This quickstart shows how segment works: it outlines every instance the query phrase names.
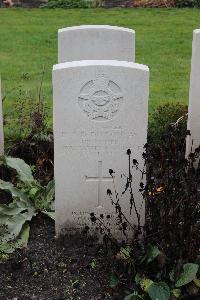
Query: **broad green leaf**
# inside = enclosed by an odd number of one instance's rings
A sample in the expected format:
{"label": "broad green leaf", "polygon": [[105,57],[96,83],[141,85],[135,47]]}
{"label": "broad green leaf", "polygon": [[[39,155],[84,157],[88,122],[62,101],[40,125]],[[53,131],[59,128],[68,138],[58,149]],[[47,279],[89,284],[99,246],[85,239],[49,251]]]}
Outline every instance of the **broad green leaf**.
{"label": "broad green leaf", "polygon": [[188,263],[183,265],[183,269],[182,273],[181,273],[179,278],[176,282],[175,286],[178,287],[180,287],[189,283],[195,279],[198,271],[199,266],[198,264]]}
{"label": "broad green leaf", "polygon": [[18,199],[7,205],[5,204],[0,205],[0,224],[3,225],[7,226],[9,219],[11,219],[15,216],[19,215],[19,214],[34,210],[35,210],[31,203],[29,201],[22,201]]}
{"label": "broad green leaf", "polygon": [[51,219],[55,220],[55,212],[42,211],[43,214],[45,214],[51,218]]}
{"label": "broad green leaf", "polygon": [[129,295],[128,295],[123,299],[125,300],[142,300],[143,298],[143,297],[134,293],[133,293]]}
{"label": "broad green leaf", "polygon": [[5,161],[8,166],[13,169],[15,169],[18,175],[20,180],[25,183],[25,184],[30,185],[34,182],[34,178],[33,178],[31,169],[29,165],[25,163],[22,159],[10,157],[5,157]]}
{"label": "broad green leaf", "polygon": [[7,231],[4,235],[0,237],[0,242],[4,243],[7,242],[11,241],[19,236],[20,233],[22,229],[22,227],[25,223],[26,221],[30,221],[35,214],[36,216],[36,214],[35,210],[31,209],[30,210],[24,213],[19,214],[8,218],[5,224],[7,227]]}
{"label": "broad green leaf", "polygon": [[13,198],[18,198],[26,202],[27,200],[28,202],[28,197],[22,192],[13,186],[13,184],[9,182],[4,181],[0,179],[0,189],[4,190],[10,193],[11,193],[11,194]]}
{"label": "broad green leaf", "polygon": [[147,291],[147,292],[149,296],[152,300],[169,300],[170,298],[170,290],[168,286],[165,282],[161,282],[157,283],[152,283],[149,287]]}
{"label": "broad green leaf", "polygon": [[[8,205],[4,204],[0,205],[0,215],[11,216],[16,215],[27,209],[27,206],[20,205],[19,202],[19,200],[18,202],[16,201],[17,202],[13,202]],[[23,202],[20,204],[24,204],[24,202]]]}
{"label": "broad green leaf", "polygon": [[141,262],[146,261],[148,263],[152,262],[156,257],[160,255],[160,250],[157,248],[159,247],[153,246],[150,245],[144,257]]}
{"label": "broad green leaf", "polygon": [[27,246],[28,239],[29,237],[30,227],[26,222],[23,226],[18,239],[15,241],[14,242],[12,241],[5,243],[0,243],[0,251],[5,252],[3,253],[9,254],[13,253],[17,248],[22,248]]}
{"label": "broad green leaf", "polygon": [[[0,225],[5,225],[9,217],[8,215],[5,215],[0,212]],[[0,236],[0,238],[1,238],[1,237]]]}

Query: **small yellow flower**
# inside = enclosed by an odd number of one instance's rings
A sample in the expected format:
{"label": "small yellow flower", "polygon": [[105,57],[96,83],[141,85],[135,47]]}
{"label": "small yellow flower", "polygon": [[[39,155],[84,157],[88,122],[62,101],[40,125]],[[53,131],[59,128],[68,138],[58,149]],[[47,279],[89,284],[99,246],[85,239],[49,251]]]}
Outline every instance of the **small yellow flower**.
{"label": "small yellow flower", "polygon": [[155,192],[149,192],[148,195],[151,196],[155,196],[157,194],[164,192],[164,187],[160,186],[162,187],[158,187]]}
{"label": "small yellow flower", "polygon": [[158,187],[156,191],[159,192],[157,193],[164,192],[164,187],[159,187],[159,189]]}

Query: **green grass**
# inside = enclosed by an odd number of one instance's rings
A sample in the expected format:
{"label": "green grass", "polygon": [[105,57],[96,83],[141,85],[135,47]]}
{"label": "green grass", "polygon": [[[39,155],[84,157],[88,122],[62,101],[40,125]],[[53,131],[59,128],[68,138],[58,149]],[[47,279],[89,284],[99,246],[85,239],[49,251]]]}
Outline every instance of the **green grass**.
{"label": "green grass", "polygon": [[76,25],[85,24],[107,24],[128,27],[136,30],[136,62],[148,65],[150,69],[150,96],[149,105],[150,111],[156,107],[159,103],[166,101],[178,101],[184,103],[188,103],[188,97],[191,51],[192,39],[192,33],[195,28],[199,28],[200,10],[194,9],[102,9],[63,10],[59,9],[53,10],[31,9],[0,9],[0,71],[2,78],[3,92],[6,96],[5,107],[5,112],[11,114],[15,109],[15,102],[18,97],[20,89],[27,91],[31,91],[33,97],[37,97],[38,89],[41,79],[42,68],[45,67],[45,75],[43,87],[44,94],[51,108],[52,102],[51,71],[53,64],[57,64],[57,32],[59,28]]}

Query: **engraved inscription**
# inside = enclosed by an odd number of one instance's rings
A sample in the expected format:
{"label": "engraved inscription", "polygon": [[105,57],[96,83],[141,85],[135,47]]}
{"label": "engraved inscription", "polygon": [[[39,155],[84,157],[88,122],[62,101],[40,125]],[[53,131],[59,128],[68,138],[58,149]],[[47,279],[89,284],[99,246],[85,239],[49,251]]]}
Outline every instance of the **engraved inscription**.
{"label": "engraved inscription", "polygon": [[119,111],[121,105],[123,101],[123,96],[120,87],[113,81],[109,79],[104,75],[100,75],[94,80],[88,82],[81,88],[80,93],[78,100],[79,105],[81,109],[90,119],[98,121],[104,121],[111,120]]}
{"label": "engraved inscription", "polygon": [[139,149],[135,142],[137,138],[135,131],[129,129],[125,129],[120,126],[108,126],[106,122],[101,128],[95,130],[91,128],[81,128],[75,129],[71,132],[67,130],[62,130],[61,135],[62,145],[66,150],[67,152],[76,151],[87,151],[87,153],[94,153],[99,151],[109,153],[111,154],[120,151],[125,151],[129,148],[135,149],[137,151],[143,151],[143,148]]}

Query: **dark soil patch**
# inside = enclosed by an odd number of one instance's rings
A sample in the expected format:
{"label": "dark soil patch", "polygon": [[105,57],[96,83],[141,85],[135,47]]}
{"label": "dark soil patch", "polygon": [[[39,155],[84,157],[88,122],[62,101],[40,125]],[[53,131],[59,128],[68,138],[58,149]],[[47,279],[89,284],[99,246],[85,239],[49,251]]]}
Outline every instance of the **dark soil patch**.
{"label": "dark soil patch", "polygon": [[[78,237],[74,241],[70,238],[59,244],[55,240],[54,223],[49,219],[40,215],[32,221],[30,240],[27,249],[15,253],[6,263],[0,265],[0,299],[3,300],[62,300],[67,299],[72,300],[77,299],[86,300],[111,299],[109,296],[110,291],[109,286],[109,280],[110,276],[109,265],[105,251],[102,249],[93,241]],[[117,296],[112,299],[122,299]]]}

